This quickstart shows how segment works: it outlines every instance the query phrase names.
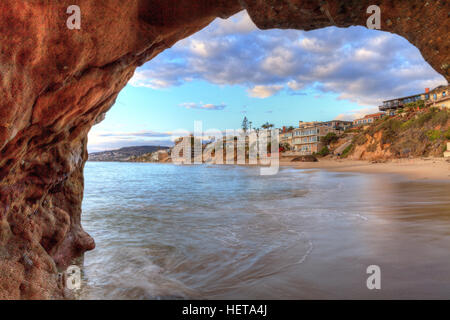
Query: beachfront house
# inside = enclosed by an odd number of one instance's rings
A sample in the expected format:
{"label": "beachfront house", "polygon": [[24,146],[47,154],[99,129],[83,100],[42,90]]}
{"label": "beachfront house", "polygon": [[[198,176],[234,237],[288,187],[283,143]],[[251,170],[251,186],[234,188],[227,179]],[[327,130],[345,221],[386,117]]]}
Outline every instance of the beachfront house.
{"label": "beachfront house", "polygon": [[440,86],[430,91],[429,88],[426,88],[424,93],[414,95],[405,97],[388,100],[383,102],[383,105],[379,107],[379,111],[385,112],[389,115],[394,115],[406,105],[410,103],[422,100],[425,102],[425,106],[433,106],[441,108],[450,108],[449,89],[449,85],[445,86]]}
{"label": "beachfront house", "polygon": [[450,108],[450,94],[449,90],[450,86],[446,85],[448,86],[440,86],[436,88],[430,92],[429,98],[426,102],[426,106],[430,106],[442,108]]}
{"label": "beachfront house", "polygon": [[289,130],[285,127],[283,127],[280,134],[280,144],[285,144],[289,146],[291,148],[293,148],[293,142],[292,142],[294,130]]}
{"label": "beachfront house", "polygon": [[367,115],[362,118],[359,119],[355,119],[353,122],[353,126],[362,126],[369,125],[373,123],[377,120],[385,116],[386,115],[384,112],[380,112],[380,113],[371,114]]}
{"label": "beachfront house", "polygon": [[353,122],[352,121],[336,120],[331,120],[333,121],[322,122],[321,125],[329,127],[339,131],[344,131],[352,127],[353,126]]}
{"label": "beachfront house", "polygon": [[325,145],[321,142],[321,138],[331,132],[338,134],[342,131],[337,129],[336,129],[329,125],[318,122],[310,122],[308,123],[300,122],[301,126],[293,131],[293,142],[294,150],[298,152],[303,155],[308,155],[319,152]]}

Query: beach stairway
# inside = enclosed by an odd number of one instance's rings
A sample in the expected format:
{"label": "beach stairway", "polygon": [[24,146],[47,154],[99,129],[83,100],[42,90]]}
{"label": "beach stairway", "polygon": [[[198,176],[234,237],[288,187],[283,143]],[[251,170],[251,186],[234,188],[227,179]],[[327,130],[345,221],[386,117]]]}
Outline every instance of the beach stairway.
{"label": "beach stairway", "polygon": [[[342,154],[345,149],[352,144],[352,138],[354,137],[349,137],[351,138],[346,138],[347,140],[340,146],[335,149],[333,153],[334,155],[338,155]],[[449,150],[448,147],[447,150]]]}
{"label": "beach stairway", "polygon": [[444,152],[444,157],[446,158],[450,158],[450,142],[448,142],[447,145],[447,150],[448,151]]}

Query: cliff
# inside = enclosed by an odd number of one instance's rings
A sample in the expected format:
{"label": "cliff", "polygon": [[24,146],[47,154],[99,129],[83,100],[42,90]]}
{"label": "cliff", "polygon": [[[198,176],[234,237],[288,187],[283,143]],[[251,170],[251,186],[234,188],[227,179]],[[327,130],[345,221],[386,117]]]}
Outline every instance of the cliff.
{"label": "cliff", "polygon": [[[81,29],[68,29],[66,23],[68,18],[67,9],[74,2],[66,0],[37,0],[31,1],[1,0],[0,5],[0,66],[1,70],[0,89],[0,298],[19,299],[60,298],[64,297],[64,283],[58,280],[58,271],[62,271],[74,258],[95,247],[94,241],[81,227],[81,203],[83,195],[83,166],[88,157],[86,151],[87,135],[91,127],[101,120],[114,103],[118,94],[132,76],[135,69],[178,41],[205,27],[217,17],[226,18],[246,8],[258,28],[291,28],[309,30],[335,25],[341,27],[366,24],[366,8],[373,4],[372,0],[349,1],[341,0],[131,0],[118,3],[118,0],[79,0],[75,2],[81,9]],[[378,0],[382,13],[382,30],[399,34],[417,46],[431,66],[449,80],[449,2],[416,0],[406,1]]]}
{"label": "cliff", "polygon": [[446,149],[447,143],[450,139],[450,109],[445,109],[441,110],[434,108],[429,108],[420,110],[408,111],[392,117],[385,117],[368,126],[364,129],[357,130],[356,134],[350,137],[352,143],[348,144],[349,138],[348,136],[341,139],[339,143],[346,140],[348,146],[342,152],[344,156],[354,160],[383,160],[416,157],[442,157]]}

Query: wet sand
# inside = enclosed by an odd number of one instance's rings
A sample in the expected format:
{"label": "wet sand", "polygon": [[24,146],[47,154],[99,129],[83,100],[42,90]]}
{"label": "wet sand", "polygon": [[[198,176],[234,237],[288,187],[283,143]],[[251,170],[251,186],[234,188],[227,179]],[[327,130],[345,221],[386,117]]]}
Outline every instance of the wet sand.
{"label": "wet sand", "polygon": [[397,159],[379,163],[374,163],[370,161],[358,160],[336,159],[319,159],[319,162],[291,162],[292,157],[283,157],[280,162],[280,166],[288,166],[300,169],[322,169],[337,172],[353,172],[378,174],[383,173],[396,174],[400,174],[415,180],[445,180],[450,181],[450,158],[427,158],[405,159]]}

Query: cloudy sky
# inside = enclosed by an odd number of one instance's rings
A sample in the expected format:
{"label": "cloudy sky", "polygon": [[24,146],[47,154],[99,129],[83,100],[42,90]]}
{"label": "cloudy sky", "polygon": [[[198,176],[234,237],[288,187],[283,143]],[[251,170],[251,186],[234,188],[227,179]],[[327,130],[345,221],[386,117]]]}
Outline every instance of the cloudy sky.
{"label": "cloudy sky", "polygon": [[89,151],[93,152],[133,145],[170,145],[172,136],[181,130],[193,130],[194,120],[202,120],[204,129],[226,129],[239,128],[245,115],[256,128],[268,121],[279,127],[297,125],[299,120],[308,121],[322,121],[334,119],[353,119],[365,114],[377,111],[377,107],[383,100],[423,92],[426,87],[432,88],[446,83],[445,79],[431,68],[424,60],[418,50],[405,39],[389,33],[357,27],[343,29],[332,27],[308,32],[293,30],[258,30],[244,11],[226,20],[218,19],[205,29],[187,39],[181,41],[137,70],[133,78],[120,94],[114,107],[108,113],[104,121],[92,129],[89,138]]}

